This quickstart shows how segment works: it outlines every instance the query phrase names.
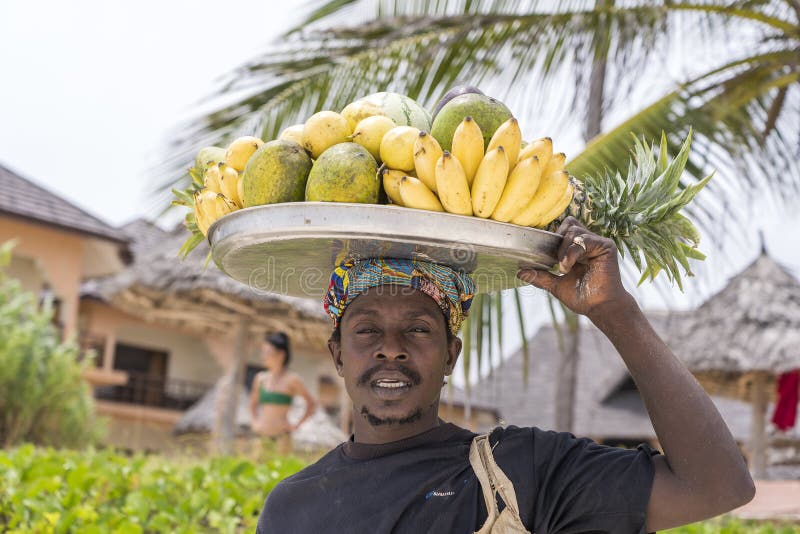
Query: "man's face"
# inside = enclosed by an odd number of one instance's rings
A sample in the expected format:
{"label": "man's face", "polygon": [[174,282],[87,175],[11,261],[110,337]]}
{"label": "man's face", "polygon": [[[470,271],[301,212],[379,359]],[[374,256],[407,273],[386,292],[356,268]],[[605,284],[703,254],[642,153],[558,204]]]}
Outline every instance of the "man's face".
{"label": "man's face", "polygon": [[344,378],[346,387],[354,405],[356,416],[361,416],[372,426],[407,424],[436,418],[438,414],[438,403],[444,376],[451,374],[461,348],[461,341],[456,337],[448,344],[447,328],[443,314],[432,298],[412,288],[385,285],[372,288],[356,298],[347,308],[340,323],[341,343],[330,342],[330,349],[339,375]]}

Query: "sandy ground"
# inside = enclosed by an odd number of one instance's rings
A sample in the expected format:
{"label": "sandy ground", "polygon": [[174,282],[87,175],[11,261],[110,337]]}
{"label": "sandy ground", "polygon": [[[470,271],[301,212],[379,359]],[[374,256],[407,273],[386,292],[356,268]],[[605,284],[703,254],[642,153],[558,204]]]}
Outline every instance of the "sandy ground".
{"label": "sandy ground", "polygon": [[792,520],[800,522],[800,480],[756,480],[756,494],[754,499],[746,505],[733,511],[732,514],[742,519],[761,519]]}

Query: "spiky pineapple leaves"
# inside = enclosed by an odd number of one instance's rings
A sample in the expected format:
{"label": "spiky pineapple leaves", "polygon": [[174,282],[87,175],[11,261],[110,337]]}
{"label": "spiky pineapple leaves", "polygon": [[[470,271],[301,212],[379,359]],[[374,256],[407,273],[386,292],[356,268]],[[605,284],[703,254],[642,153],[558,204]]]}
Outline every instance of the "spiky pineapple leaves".
{"label": "spiky pineapple leaves", "polygon": [[689,260],[702,260],[706,257],[697,249],[700,235],[693,223],[680,212],[710,180],[712,174],[693,184],[685,185],[680,181],[688,159],[693,134],[690,130],[676,157],[670,161],[667,152],[667,139],[663,131],[657,157],[653,149],[634,135],[633,151],[627,176],[623,178],[620,172],[589,175],[582,180],[592,204],[591,212],[584,222],[590,230],[610,238],[615,242],[622,256],[628,255],[642,275],[639,284],[648,279],[652,280],[662,271],[683,290],[680,268],[688,276],[693,276]]}

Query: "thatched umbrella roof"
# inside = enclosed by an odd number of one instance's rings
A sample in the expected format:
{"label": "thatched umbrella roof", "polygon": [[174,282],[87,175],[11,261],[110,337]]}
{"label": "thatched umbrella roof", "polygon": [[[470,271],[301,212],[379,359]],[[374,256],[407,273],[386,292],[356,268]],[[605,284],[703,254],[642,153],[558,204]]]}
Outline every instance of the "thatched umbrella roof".
{"label": "thatched umbrella roof", "polygon": [[263,292],[235,281],[223,273],[211,262],[204,266],[209,249],[207,243],[202,243],[182,262],[177,253],[186,235],[185,230],[180,227],[171,232],[166,232],[143,220],[137,220],[122,229],[133,240],[134,262],[130,267],[116,275],[91,280],[82,285],[82,296],[99,298],[122,310],[150,321],[171,324],[194,332],[226,334],[234,331],[237,324],[244,318],[253,331],[286,331],[297,344],[323,348],[330,332],[330,324],[319,301]]}
{"label": "thatched umbrella roof", "polygon": [[754,371],[767,371],[771,373],[781,373],[800,367],[800,281],[763,252],[750,266],[729,281],[726,287],[707,301],[683,320],[676,323],[677,331],[674,339],[687,366],[694,372],[744,373]]}
{"label": "thatched umbrella roof", "polygon": [[[189,408],[178,421],[173,428],[173,434],[177,435],[192,434],[206,434],[212,432],[217,406],[217,398],[223,386],[221,378],[217,383]],[[235,423],[234,427],[236,435],[250,435],[251,417],[249,411],[249,397],[246,388],[239,384],[235,391],[236,401]]]}

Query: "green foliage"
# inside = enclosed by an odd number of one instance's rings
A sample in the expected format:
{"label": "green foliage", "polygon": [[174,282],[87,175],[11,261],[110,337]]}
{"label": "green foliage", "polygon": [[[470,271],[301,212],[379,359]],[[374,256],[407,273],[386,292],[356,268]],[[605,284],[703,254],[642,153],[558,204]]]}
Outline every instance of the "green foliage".
{"label": "green foliage", "polygon": [[60,334],[52,324],[53,311],[47,304],[41,310],[34,295],[24,292],[18,282],[6,276],[4,270],[10,261],[12,243],[6,243],[0,249],[0,445],[7,447],[25,441],[41,444],[71,447],[91,444],[99,435],[99,428],[94,418],[93,400],[88,386],[80,374],[84,364],[79,363],[79,351],[75,343],[62,343]]}
{"label": "green foliage", "polygon": [[126,457],[111,451],[76,452],[37,448],[28,445],[0,453],[0,531],[11,533],[66,533],[70,532],[128,534],[148,532],[189,533],[217,532],[222,533],[253,532],[266,495],[281,480],[303,468],[303,462],[297,458],[277,457],[260,464],[236,457],[220,457],[199,461],[177,461],[156,456]]}
{"label": "green foliage", "polygon": [[800,524],[780,524],[767,522],[749,521],[740,520],[731,516],[724,516],[710,520],[696,523],[664,531],[664,534],[738,534],[742,533],[755,534],[795,534],[800,533]]}

